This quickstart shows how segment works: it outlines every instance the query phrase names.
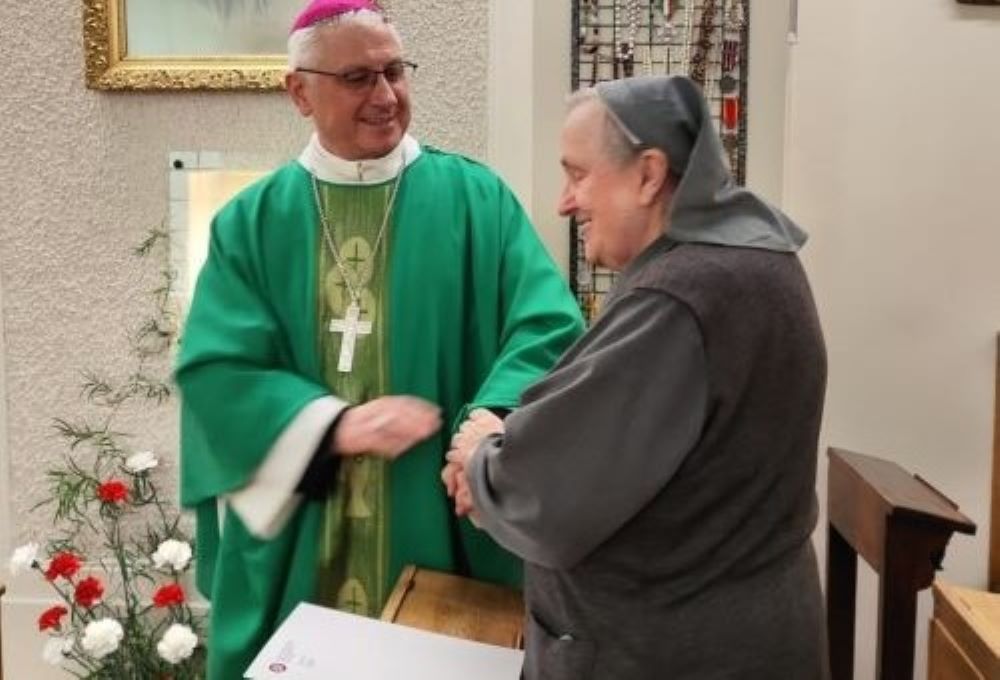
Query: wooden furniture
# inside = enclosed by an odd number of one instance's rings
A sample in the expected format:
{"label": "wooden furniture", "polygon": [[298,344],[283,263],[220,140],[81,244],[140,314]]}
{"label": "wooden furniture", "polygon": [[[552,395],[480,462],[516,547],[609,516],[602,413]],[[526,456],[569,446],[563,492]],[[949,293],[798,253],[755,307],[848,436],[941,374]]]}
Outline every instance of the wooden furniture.
{"label": "wooden furniture", "polygon": [[930,627],[928,663],[928,680],[988,680],[1000,678],[1000,595],[981,591],[957,587],[939,581],[934,584],[934,613]]}
{"label": "wooden furniture", "polygon": [[407,566],[403,571],[382,612],[381,620],[461,638],[511,648],[523,648],[523,628],[524,608],[520,593],[514,590],[461,577]]}
{"label": "wooden furniture", "polygon": [[832,680],[849,680],[853,679],[857,560],[858,554],[879,574],[877,680],[912,680],[914,651],[917,593],[931,585],[935,570],[940,568],[948,541],[953,532],[973,534],[976,526],[945,497],[924,481],[891,462],[831,447],[828,452],[829,460],[828,487],[827,617]]}
{"label": "wooden furniture", "polygon": [[[2,625],[0,625],[0,680],[2,680],[3,674],[2,642],[3,638],[2,633]],[[0,584],[0,600],[5,593],[5,586],[2,584]]]}
{"label": "wooden furniture", "polygon": [[1000,335],[998,335],[995,377],[993,460],[992,473],[992,502],[990,532],[989,583],[989,589],[994,592],[1000,592]]}

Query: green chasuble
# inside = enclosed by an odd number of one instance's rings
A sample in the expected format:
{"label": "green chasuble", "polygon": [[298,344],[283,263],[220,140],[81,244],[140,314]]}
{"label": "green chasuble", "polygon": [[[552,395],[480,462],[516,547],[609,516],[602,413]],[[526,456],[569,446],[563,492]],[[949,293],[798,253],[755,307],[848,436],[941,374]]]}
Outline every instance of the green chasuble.
{"label": "green chasuble", "polygon": [[[197,586],[213,603],[209,648],[209,678],[238,678],[275,628],[300,601],[312,601],[377,616],[402,566],[409,563],[501,583],[518,584],[521,565],[484,533],[455,518],[439,477],[451,432],[450,426],[388,465],[371,456],[344,460],[327,502],[301,502],[273,536],[254,536],[234,511],[218,512],[220,499],[247,486],[281,434],[308,404],[331,395],[353,404],[384,394],[411,394],[440,405],[447,425],[457,426],[471,407],[515,407],[523,390],[547,371],[583,330],[583,322],[567,286],[511,192],[490,170],[469,160],[425,147],[403,174],[387,233],[362,284],[362,320],[371,323],[370,333],[358,336],[351,374],[336,370],[343,335],[330,324],[344,318],[348,291],[323,239],[308,171],[295,161],[237,195],[214,219],[208,258],[200,275],[184,331],[176,377],[182,395],[181,492],[183,505],[197,510]],[[345,265],[366,273],[391,183],[370,186],[320,184],[320,194]]]}

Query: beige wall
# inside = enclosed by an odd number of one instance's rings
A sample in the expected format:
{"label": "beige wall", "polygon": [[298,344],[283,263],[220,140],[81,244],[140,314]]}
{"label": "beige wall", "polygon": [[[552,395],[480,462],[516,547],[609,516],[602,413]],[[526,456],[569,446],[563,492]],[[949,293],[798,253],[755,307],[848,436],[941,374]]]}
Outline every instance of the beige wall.
{"label": "beige wall", "polygon": [[[813,233],[805,252],[828,341],[830,374],[823,442],[890,458],[926,478],[956,501],[979,526],[977,537],[953,537],[943,578],[980,587],[986,581],[994,347],[1000,324],[1000,212],[997,208],[1000,148],[1000,90],[997,86],[1000,60],[1000,8],[963,7],[952,0],[842,0],[801,0],[800,43],[792,50],[791,101],[784,190],[786,207]],[[859,632],[859,680],[873,677],[873,622]],[[918,677],[925,677],[926,626],[930,597],[921,598],[921,627],[917,645]],[[872,578],[863,570],[861,609],[874,621],[876,597]]]}
{"label": "beige wall", "polygon": [[[108,94],[89,91],[83,87],[82,4],[77,0],[55,0],[46,3],[0,2],[0,84],[0,286],[2,290],[3,383],[6,415],[0,426],[0,581],[12,546],[44,535],[49,522],[45,513],[27,511],[45,493],[42,470],[61,453],[61,445],[51,435],[50,418],[79,414],[78,371],[87,368],[112,372],[125,366],[125,331],[150,308],[141,293],[153,286],[155,271],[148,265],[137,266],[129,257],[130,248],[167,216],[167,154],[175,150],[204,150],[292,157],[306,141],[308,128],[279,93]],[[486,92],[488,0],[394,0],[395,18],[408,42],[408,54],[420,64],[415,91],[415,133],[427,142],[478,157],[485,156],[487,140]],[[173,457],[176,423],[162,414],[127,417],[120,426],[136,434],[136,445]],[[24,671],[39,658],[41,638],[7,624],[4,657],[9,677],[41,679],[41,671]],[[31,585],[18,583],[5,601],[10,605],[30,596]]]}
{"label": "beige wall", "polygon": [[564,270],[568,269],[569,251],[568,221],[558,216],[556,209],[557,196],[561,188],[562,175],[559,163],[559,133],[565,101],[570,89],[570,55],[568,44],[571,9],[570,0],[491,0],[489,75],[489,107],[488,156],[491,164],[510,184],[525,207],[554,258]]}

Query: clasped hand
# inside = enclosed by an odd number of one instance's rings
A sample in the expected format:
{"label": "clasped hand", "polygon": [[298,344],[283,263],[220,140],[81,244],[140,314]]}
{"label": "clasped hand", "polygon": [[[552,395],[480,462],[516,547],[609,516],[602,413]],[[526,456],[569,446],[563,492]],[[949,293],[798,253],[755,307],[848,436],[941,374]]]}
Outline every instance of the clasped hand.
{"label": "clasped hand", "polygon": [[[426,401],[413,396],[386,396],[349,408],[342,416],[334,431],[332,445],[334,454],[343,456],[374,455],[392,460],[441,429],[440,408]],[[441,476],[449,497],[454,499],[456,515],[469,517],[476,523],[475,510],[466,472],[467,464],[484,437],[504,431],[503,421],[487,409],[477,409],[472,411],[453,436]]]}
{"label": "clasped hand", "polygon": [[475,508],[466,473],[466,469],[473,454],[485,437],[504,431],[503,421],[487,409],[476,409],[471,412],[468,418],[458,429],[453,437],[446,458],[448,462],[442,471],[441,478],[446,487],[448,496],[454,499],[456,515],[461,516],[469,516],[472,521],[478,525]]}

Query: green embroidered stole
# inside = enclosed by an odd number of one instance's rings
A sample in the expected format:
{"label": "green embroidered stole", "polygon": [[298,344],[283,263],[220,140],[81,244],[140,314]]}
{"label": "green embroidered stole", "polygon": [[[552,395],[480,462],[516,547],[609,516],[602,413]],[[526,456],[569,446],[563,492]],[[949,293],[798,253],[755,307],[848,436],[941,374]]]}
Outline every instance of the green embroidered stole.
{"label": "green embroidered stole", "polygon": [[[320,196],[340,259],[356,291],[360,293],[361,321],[371,323],[371,333],[356,336],[352,370],[348,374],[337,371],[344,333],[330,329],[332,321],[344,319],[351,300],[350,290],[324,236],[319,232],[317,245],[319,282],[317,329],[323,377],[333,393],[349,403],[359,404],[385,394],[388,389],[387,343],[387,254],[390,233],[383,234],[377,253],[373,252],[393,185],[393,181],[373,186],[320,184]],[[320,550],[318,593],[319,603],[361,615],[378,616],[388,592],[387,580],[389,503],[388,464],[378,457],[364,455],[343,459],[335,488],[327,501]]]}

